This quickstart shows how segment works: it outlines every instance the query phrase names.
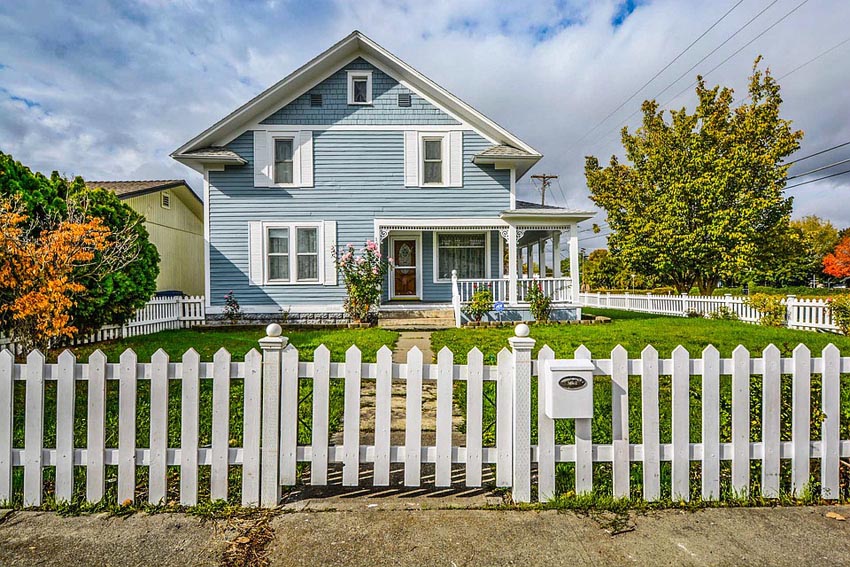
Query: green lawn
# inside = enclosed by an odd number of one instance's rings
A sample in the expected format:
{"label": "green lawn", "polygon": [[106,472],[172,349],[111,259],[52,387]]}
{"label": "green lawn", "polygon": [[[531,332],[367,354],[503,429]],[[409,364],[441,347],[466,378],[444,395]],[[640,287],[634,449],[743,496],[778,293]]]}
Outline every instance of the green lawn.
{"label": "green lawn", "polygon": [[[173,330],[129,339],[82,346],[72,349],[82,362],[98,347],[106,354],[110,362],[117,362],[123,351],[130,347],[137,353],[139,362],[147,362],[157,349],[163,348],[175,362],[190,348],[196,348],[202,360],[210,361],[217,350],[223,346],[232,353],[234,362],[240,360],[252,348],[259,348],[257,340],[265,335],[263,326],[232,329]],[[375,362],[377,350],[386,345],[393,349],[398,336],[396,332],[373,328],[369,329],[337,329],[317,330],[285,329],[284,334],[299,351],[300,361],[312,361],[315,348],[324,343],[330,350],[332,361],[344,361],[346,351],[353,343],[361,349],[363,362]],[[230,446],[243,447],[244,390],[242,380],[232,380],[230,395]],[[136,447],[149,448],[150,383],[142,379],[137,388]],[[171,380],[169,385],[168,446],[173,449],[180,446],[181,384],[179,380]],[[212,381],[202,380],[200,392],[199,442],[201,447],[210,446],[212,431]],[[117,448],[119,415],[118,380],[110,380],[107,385],[106,447]],[[312,381],[304,380],[300,383],[299,430],[299,443],[309,443],[312,418]],[[56,381],[45,383],[45,447],[55,447],[56,433]],[[87,393],[84,382],[78,382],[75,412],[75,447],[86,447]],[[340,428],[344,405],[344,383],[340,380],[331,380],[329,410],[329,427],[332,434]],[[15,384],[13,444],[17,447],[24,447],[24,429],[25,383],[21,381]],[[238,503],[241,497],[241,467],[231,467],[230,482],[230,502]],[[107,489],[105,503],[114,505],[116,498],[116,466],[107,469]],[[137,470],[137,499],[145,502],[148,478],[144,467]],[[179,467],[170,467],[169,472],[169,500],[178,498]],[[81,467],[76,467],[75,499],[84,500],[85,470]],[[209,491],[209,467],[202,466],[199,477],[199,496],[202,501]],[[17,495],[14,505],[21,505],[23,469],[17,466],[13,477]],[[54,471],[49,467],[45,472],[45,484],[49,501]]]}
{"label": "green lawn", "polygon": [[[586,312],[612,317],[610,324],[578,325],[532,325],[530,337],[536,338],[535,353],[544,345],[549,345],[559,357],[572,357],[576,348],[585,344],[596,358],[608,358],[612,349],[621,343],[633,358],[639,358],[641,350],[648,344],[655,345],[662,357],[669,357],[672,349],[682,343],[695,358],[709,344],[715,345],[724,357],[729,357],[736,346],[741,343],[755,355],[770,343],[776,344],[787,357],[798,343],[807,344],[815,356],[831,341],[846,354],[850,354],[850,338],[830,334],[762,327],[741,322],[669,317],[614,310],[591,309]],[[465,363],[468,350],[478,347],[484,354],[486,364],[495,364],[497,355],[514,333],[513,328],[463,328],[432,333],[432,347],[435,353],[447,345],[455,354],[455,363]],[[611,443],[611,380],[599,377],[594,383],[593,443]],[[659,381],[660,437],[662,444],[671,442],[672,399],[670,376],[662,376]],[[630,378],[629,422],[631,443],[641,443],[640,377],[634,376]],[[690,406],[691,442],[701,442],[701,378],[695,375],[691,380],[691,401]],[[731,378],[724,375],[721,379],[721,442],[731,442]],[[760,441],[761,391],[761,376],[752,376],[750,403],[752,419],[751,440]],[[489,400],[496,400],[495,384],[489,381],[485,386],[484,423],[485,445],[494,445],[494,429],[489,426],[495,418],[495,408]],[[782,376],[782,441],[791,440],[791,378]],[[594,493],[607,498],[612,492],[610,463],[594,463]],[[841,439],[850,438],[850,376],[842,376],[841,407]],[[820,377],[815,374],[812,378],[812,440],[820,438],[821,403]],[[574,465],[559,464],[557,470],[557,486],[560,493],[568,493],[574,482]],[[574,421],[558,420],[556,426],[556,443],[574,444]],[[631,466],[632,495],[640,498],[642,473],[640,462]],[[726,497],[731,497],[731,465],[725,461],[722,465],[721,487]],[[670,497],[670,463],[662,463],[662,497]],[[692,498],[699,498],[700,464],[692,463]],[[465,414],[465,383],[457,383],[455,391],[455,405]],[[758,463],[752,463],[751,477],[754,494],[758,494],[760,468]],[[536,444],[537,424],[537,403],[532,402],[532,442]],[[842,467],[843,497],[847,498],[850,485],[850,472]],[[790,473],[787,461],[782,461],[783,488],[790,486]],[[812,484],[817,487],[819,467],[813,466]],[[532,400],[536,400],[536,381],[532,381]]]}

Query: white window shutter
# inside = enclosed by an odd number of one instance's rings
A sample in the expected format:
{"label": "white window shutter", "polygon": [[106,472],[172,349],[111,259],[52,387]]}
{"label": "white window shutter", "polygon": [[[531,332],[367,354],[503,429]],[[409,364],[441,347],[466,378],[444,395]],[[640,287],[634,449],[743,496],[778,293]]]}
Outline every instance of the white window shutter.
{"label": "white window shutter", "polygon": [[248,222],[249,226],[249,285],[259,286],[263,284],[263,271],[264,266],[263,247],[264,236],[262,222],[256,221]]}
{"label": "white window shutter", "polygon": [[419,155],[418,132],[414,131],[404,131],[404,183],[406,187],[414,187],[419,185]]}
{"label": "white window shutter", "polygon": [[336,238],[337,228],[337,221],[324,221],[323,225],[324,231],[324,285],[328,286],[333,285],[338,285],[338,277],[333,255],[331,250],[337,246]]}
{"label": "white window shutter", "polygon": [[273,186],[271,174],[272,164],[269,162],[270,158],[270,154],[267,133],[264,131],[254,131],[254,145],[253,149],[254,167],[254,187],[269,187]]}
{"label": "white window shutter", "polygon": [[313,174],[314,169],[313,164],[313,131],[299,131],[300,160],[300,186],[305,187],[311,187],[314,185]]}
{"label": "white window shutter", "polygon": [[449,156],[449,181],[448,185],[452,187],[463,187],[463,131],[451,131],[449,134],[450,147]]}

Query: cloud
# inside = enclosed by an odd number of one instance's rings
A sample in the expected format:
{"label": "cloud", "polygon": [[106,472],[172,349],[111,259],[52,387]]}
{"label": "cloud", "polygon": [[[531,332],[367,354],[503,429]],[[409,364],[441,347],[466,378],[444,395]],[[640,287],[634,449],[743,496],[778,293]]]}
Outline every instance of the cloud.
{"label": "cloud", "polygon": [[[101,179],[183,177],[199,190],[199,176],[168,158],[169,152],[354,29],[363,32],[531,144],[547,156],[534,171],[560,174],[553,202],[578,207],[591,207],[583,175],[584,155],[593,154],[605,161],[613,153],[622,154],[617,133],[636,109],[765,7],[746,1],[614,116],[579,142],[586,133],[730,8],[732,3],[668,0],[650,1],[448,2],[325,1],[313,2],[228,3],[205,1],[128,3],[92,1],[79,4],[3,3],[0,7],[0,148],[37,169]],[[850,3],[837,0],[809,2],[706,78],[709,84],[731,85],[742,98],[753,59],[760,53],[778,77],[845,39]],[[799,156],[850,140],[845,101],[850,81],[845,62],[850,52],[849,43],[783,79],[783,114],[807,133]],[[795,216],[819,213],[841,226],[850,225],[850,207],[835,207],[835,202],[850,185],[850,175],[790,189],[795,198]],[[694,72],[706,72],[797,5],[799,0],[780,0]],[[794,165],[792,175],[850,156],[850,147]],[[688,75],[660,98],[662,102],[687,86],[694,78]],[[522,197],[534,199],[536,191],[527,177],[519,185]],[[671,104],[694,106],[690,91]]]}

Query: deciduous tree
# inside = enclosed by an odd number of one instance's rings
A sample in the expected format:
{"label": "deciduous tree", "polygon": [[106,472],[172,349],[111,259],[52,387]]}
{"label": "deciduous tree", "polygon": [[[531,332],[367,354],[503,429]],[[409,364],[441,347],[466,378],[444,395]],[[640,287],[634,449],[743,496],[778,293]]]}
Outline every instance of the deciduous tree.
{"label": "deciduous tree", "polygon": [[841,240],[832,252],[823,259],[824,272],[836,278],[845,278],[850,277],[850,234]]}
{"label": "deciduous tree", "polygon": [[765,249],[788,228],[792,201],[783,194],[788,166],[781,161],[797,149],[803,132],[793,130],[789,121],[780,117],[780,86],[768,71],[759,71],[757,61],[748,85],[749,100],[733,108],[733,89],[707,86],[700,76],[695,90],[699,101],[692,115],[684,108],[671,112],[669,122],[656,101],[644,101],[642,124],[633,135],[624,127],[621,138],[630,165],[623,164],[613,155],[608,167],[601,167],[596,156],[587,156],[585,172],[593,201],[606,211],[610,228],[609,247],[634,272],[657,276],[684,292],[696,284],[704,294],[710,294],[722,278],[733,279],[762,261]]}

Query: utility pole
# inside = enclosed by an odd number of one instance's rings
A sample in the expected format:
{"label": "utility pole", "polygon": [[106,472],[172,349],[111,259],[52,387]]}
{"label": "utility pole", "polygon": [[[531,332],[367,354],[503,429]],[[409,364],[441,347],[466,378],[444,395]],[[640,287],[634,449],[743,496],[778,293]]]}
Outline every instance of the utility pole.
{"label": "utility pole", "polygon": [[545,205],[545,195],[551,181],[552,180],[558,179],[558,175],[544,174],[536,174],[531,176],[532,179],[541,180],[541,185],[539,189],[541,193],[541,206]]}

